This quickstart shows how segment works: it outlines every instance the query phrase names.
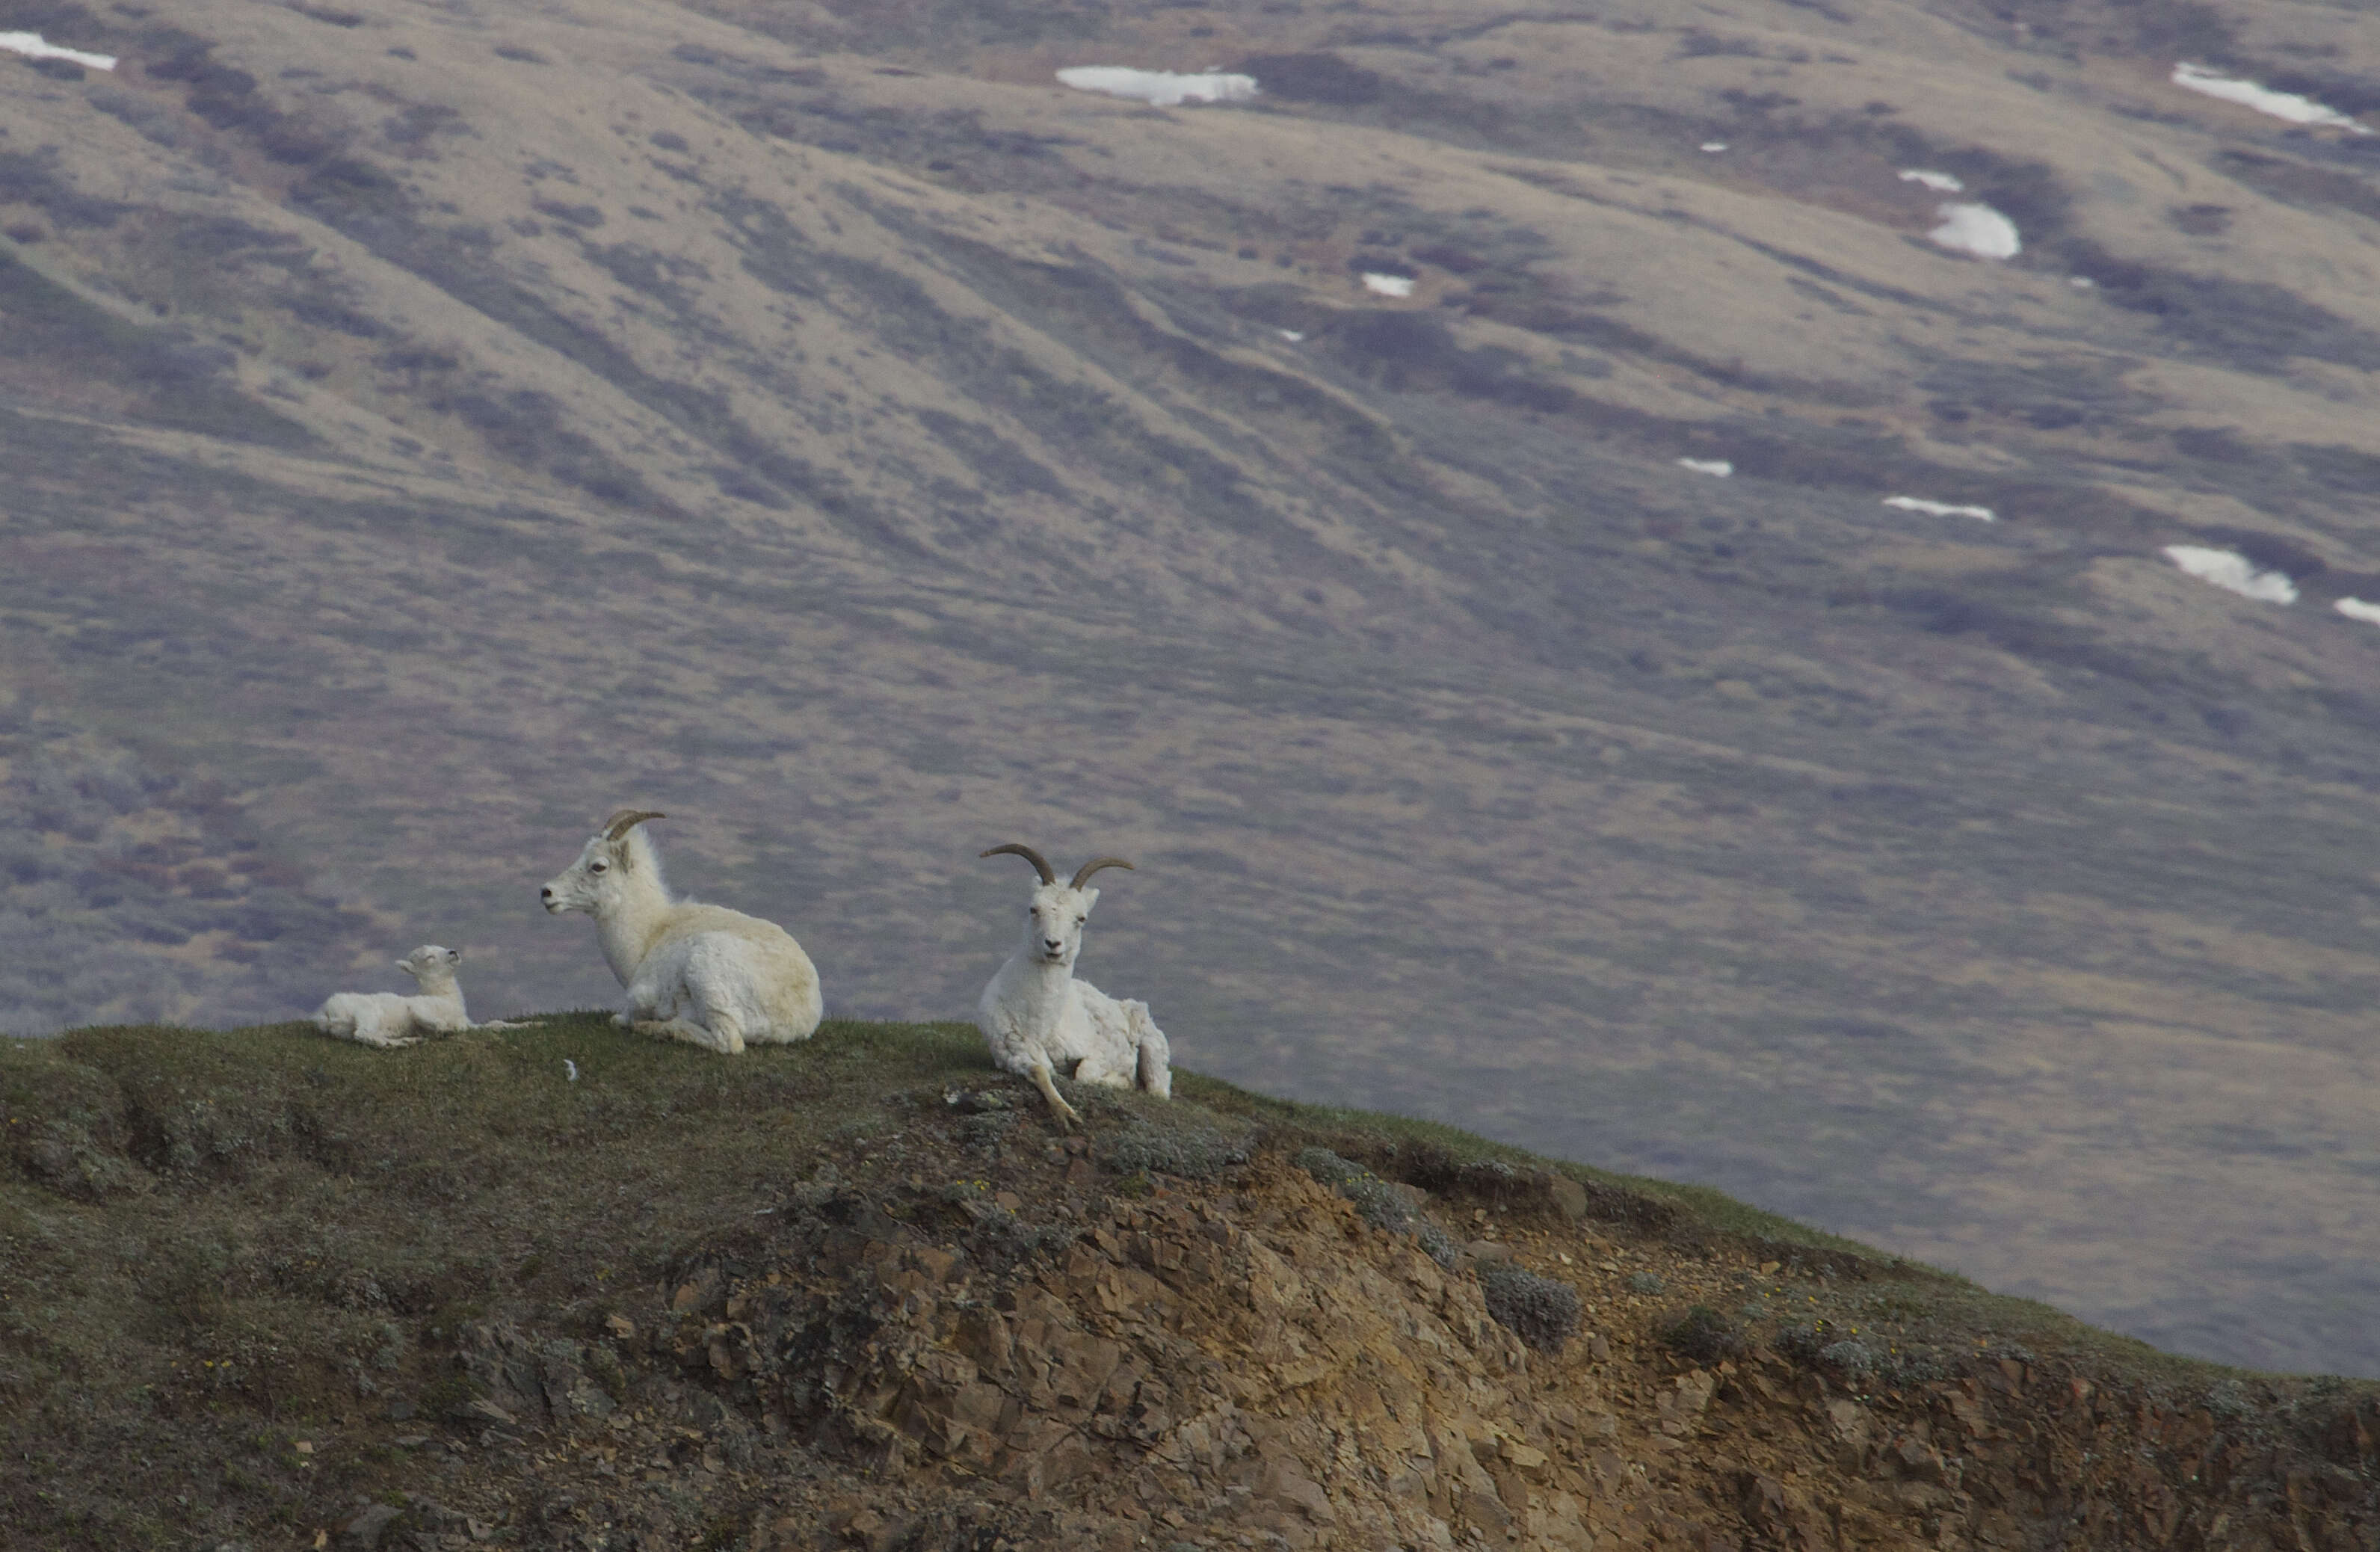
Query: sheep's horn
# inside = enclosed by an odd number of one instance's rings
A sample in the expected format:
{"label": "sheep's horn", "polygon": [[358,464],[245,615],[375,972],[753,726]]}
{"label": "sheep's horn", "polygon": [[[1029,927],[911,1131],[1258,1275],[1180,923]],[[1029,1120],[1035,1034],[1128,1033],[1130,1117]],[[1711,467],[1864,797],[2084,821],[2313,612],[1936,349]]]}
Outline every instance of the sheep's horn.
{"label": "sheep's horn", "polygon": [[667,816],[658,811],[641,811],[623,809],[614,813],[604,824],[602,833],[605,841],[619,842],[636,825],[646,820],[663,818]]}
{"label": "sheep's horn", "polygon": [[1004,843],[979,853],[979,857],[987,858],[994,855],[1012,854],[1024,857],[1035,867],[1044,885],[1056,882],[1053,869],[1045,858],[1034,849],[1021,843]]}
{"label": "sheep's horn", "polygon": [[1095,873],[1106,867],[1120,867],[1129,870],[1135,870],[1135,865],[1121,857],[1106,856],[1094,859],[1083,865],[1073,877],[1069,887],[1078,889]]}

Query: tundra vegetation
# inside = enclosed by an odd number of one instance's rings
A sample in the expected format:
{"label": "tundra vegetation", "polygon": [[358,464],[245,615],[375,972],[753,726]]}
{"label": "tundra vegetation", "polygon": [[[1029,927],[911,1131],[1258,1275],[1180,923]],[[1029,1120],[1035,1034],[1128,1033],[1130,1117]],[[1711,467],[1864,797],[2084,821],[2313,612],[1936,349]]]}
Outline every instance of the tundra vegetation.
{"label": "tundra vegetation", "polygon": [[158,1019],[239,1022],[294,1012],[319,1000],[326,977],[343,973],[370,918],[327,893],[285,856],[260,843],[254,823],[215,783],[164,768],[119,739],[99,735],[0,685],[0,806],[10,821],[0,828],[0,1035],[35,1035],[93,1021]]}
{"label": "tundra vegetation", "polygon": [[[738,1061],[627,1035],[590,1012],[382,1053],[284,1025],[225,1032],[116,1025],[0,1049],[0,1549],[330,1544],[698,1546],[1123,1547],[1167,1511],[1195,1545],[1276,1534],[1291,1546],[1375,1546],[1439,1526],[1523,1547],[1571,1546],[1590,1523],[1633,1546],[1656,1531],[1782,1541],[1840,1522],[1868,1546],[2011,1544],[2067,1526],[2096,1546],[2145,1545],[2138,1526],[2236,1527],[2327,1549],[2370,1535],[2375,1386],[2249,1374],[2181,1359],[1695,1189],[1547,1160],[1423,1121],[1277,1101],[1184,1071],[1172,1099],[1062,1080],[1089,1135],[1061,1132],[1028,1080],[994,1069],[972,1026],[828,1022],[808,1043],[750,1048]],[[1447,1425],[1412,1442],[1415,1474],[1390,1486],[1362,1463],[1390,1458],[1405,1408]]]}

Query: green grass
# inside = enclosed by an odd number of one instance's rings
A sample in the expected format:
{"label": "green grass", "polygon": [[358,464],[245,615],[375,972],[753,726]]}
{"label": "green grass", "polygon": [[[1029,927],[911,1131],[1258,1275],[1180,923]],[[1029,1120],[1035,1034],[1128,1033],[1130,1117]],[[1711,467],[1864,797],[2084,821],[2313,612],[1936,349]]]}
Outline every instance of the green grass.
{"label": "green grass", "polygon": [[[83,1494],[97,1461],[178,1536],[295,1508],[337,1470],[362,1491],[379,1485],[368,1460],[321,1469],[288,1452],[243,1443],[258,1419],[277,1427],[323,1427],[382,1413],[394,1400],[433,1413],[443,1370],[435,1352],[457,1322],[508,1309],[538,1308],[575,1319],[609,1293],[654,1281],[674,1256],[733,1228],[815,1165],[820,1146],[856,1149],[896,1126],[920,1090],[992,1075],[972,1027],[829,1025],[806,1047],[757,1049],[737,1063],[619,1034],[601,1014],[577,1013],[389,1054],[329,1040],[297,1024],[218,1033],[159,1027],[86,1028],[51,1041],[0,1043],[0,1388],[10,1450],[27,1468],[0,1492],[0,1520],[159,1546],[109,1494]],[[226,1521],[176,1516],[183,1497]]]}

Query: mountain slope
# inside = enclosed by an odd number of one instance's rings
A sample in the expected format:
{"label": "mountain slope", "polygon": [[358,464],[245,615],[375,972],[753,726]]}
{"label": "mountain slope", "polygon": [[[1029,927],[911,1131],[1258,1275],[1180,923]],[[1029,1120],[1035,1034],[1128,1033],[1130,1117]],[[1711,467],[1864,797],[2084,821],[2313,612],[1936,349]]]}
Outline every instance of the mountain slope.
{"label": "mountain slope", "polygon": [[[581,926],[536,915],[531,891],[617,804],[657,806],[680,883],[791,924],[843,1012],[921,1016],[964,1009],[1002,950],[1014,880],[970,859],[1000,840],[1134,856],[1089,951],[1101,981],[1151,1000],[1190,1059],[1265,1086],[1457,1120],[1545,1149],[1709,1181],[2193,1352],[2270,1366],[2380,1373],[2369,1325],[2374,1072],[2366,1054],[2376,635],[2332,603],[2380,595],[2369,534],[2372,137],[2298,127],[2173,84],[2183,59],[2359,112],[2378,40],[2368,19],[2321,6],[1746,6],[1732,21],[1402,6],[262,6],[196,0],[166,17],[47,3],[0,9],[0,26],[122,55],[115,72],[9,62],[0,100],[0,391],[8,478],[0,670],[24,718],[227,798],[219,864],[251,852],[320,914],[309,933],[165,880],[179,980],[93,986],[80,1013],[10,990],[11,1025],[291,1014],[425,939],[466,947],[478,1009],[594,1002],[612,994]],[[1058,88],[1050,72],[1081,63],[1244,67],[1265,86],[1246,106],[1163,110]],[[106,878],[140,845],[23,823],[20,843],[54,855],[80,955],[139,935]],[[1933,241],[1947,197],[1903,172],[1945,174],[2017,224],[2023,251],[1993,263]],[[2292,577],[2297,604],[2255,603],[2183,575],[2161,549],[2223,548]],[[1997,522],[1884,505],[1889,496],[1993,510]]]}

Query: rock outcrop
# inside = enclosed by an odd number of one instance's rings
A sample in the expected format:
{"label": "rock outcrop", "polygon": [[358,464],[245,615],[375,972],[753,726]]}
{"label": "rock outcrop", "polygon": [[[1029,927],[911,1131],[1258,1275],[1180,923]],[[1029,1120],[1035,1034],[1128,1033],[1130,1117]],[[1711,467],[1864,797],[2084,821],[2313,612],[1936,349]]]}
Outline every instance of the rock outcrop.
{"label": "rock outcrop", "polygon": [[[1215,1181],[1122,1181],[1054,1146],[1055,1158],[1000,1172],[1015,1190],[842,1179],[793,1192],[768,1231],[694,1255],[671,1286],[610,1313],[602,1339],[586,1343],[485,1324],[464,1330],[455,1360],[474,1392],[452,1418],[481,1432],[548,1546],[621,1546],[603,1533],[680,1494],[735,1506],[735,1544],[754,1548],[1055,1546],[1439,1548],[2046,1546],[2368,1547],[2374,1535],[2374,1414],[2350,1409],[2293,1437],[2051,1359],[1986,1350],[1890,1388],[1852,1352],[1797,1356],[1750,1341],[1707,1364],[1680,1354],[1673,1312],[1754,1283],[1798,1280],[1754,1247],[1688,1243],[1585,1216],[1590,1204],[1567,1177],[1512,1177],[1502,1203],[1439,1197],[1423,1210],[1491,1230],[1451,1269],[1269,1149]],[[1534,1352],[1490,1316],[1474,1265],[1516,1262],[1566,1280],[1585,1293],[1588,1328],[1559,1352]]]}

